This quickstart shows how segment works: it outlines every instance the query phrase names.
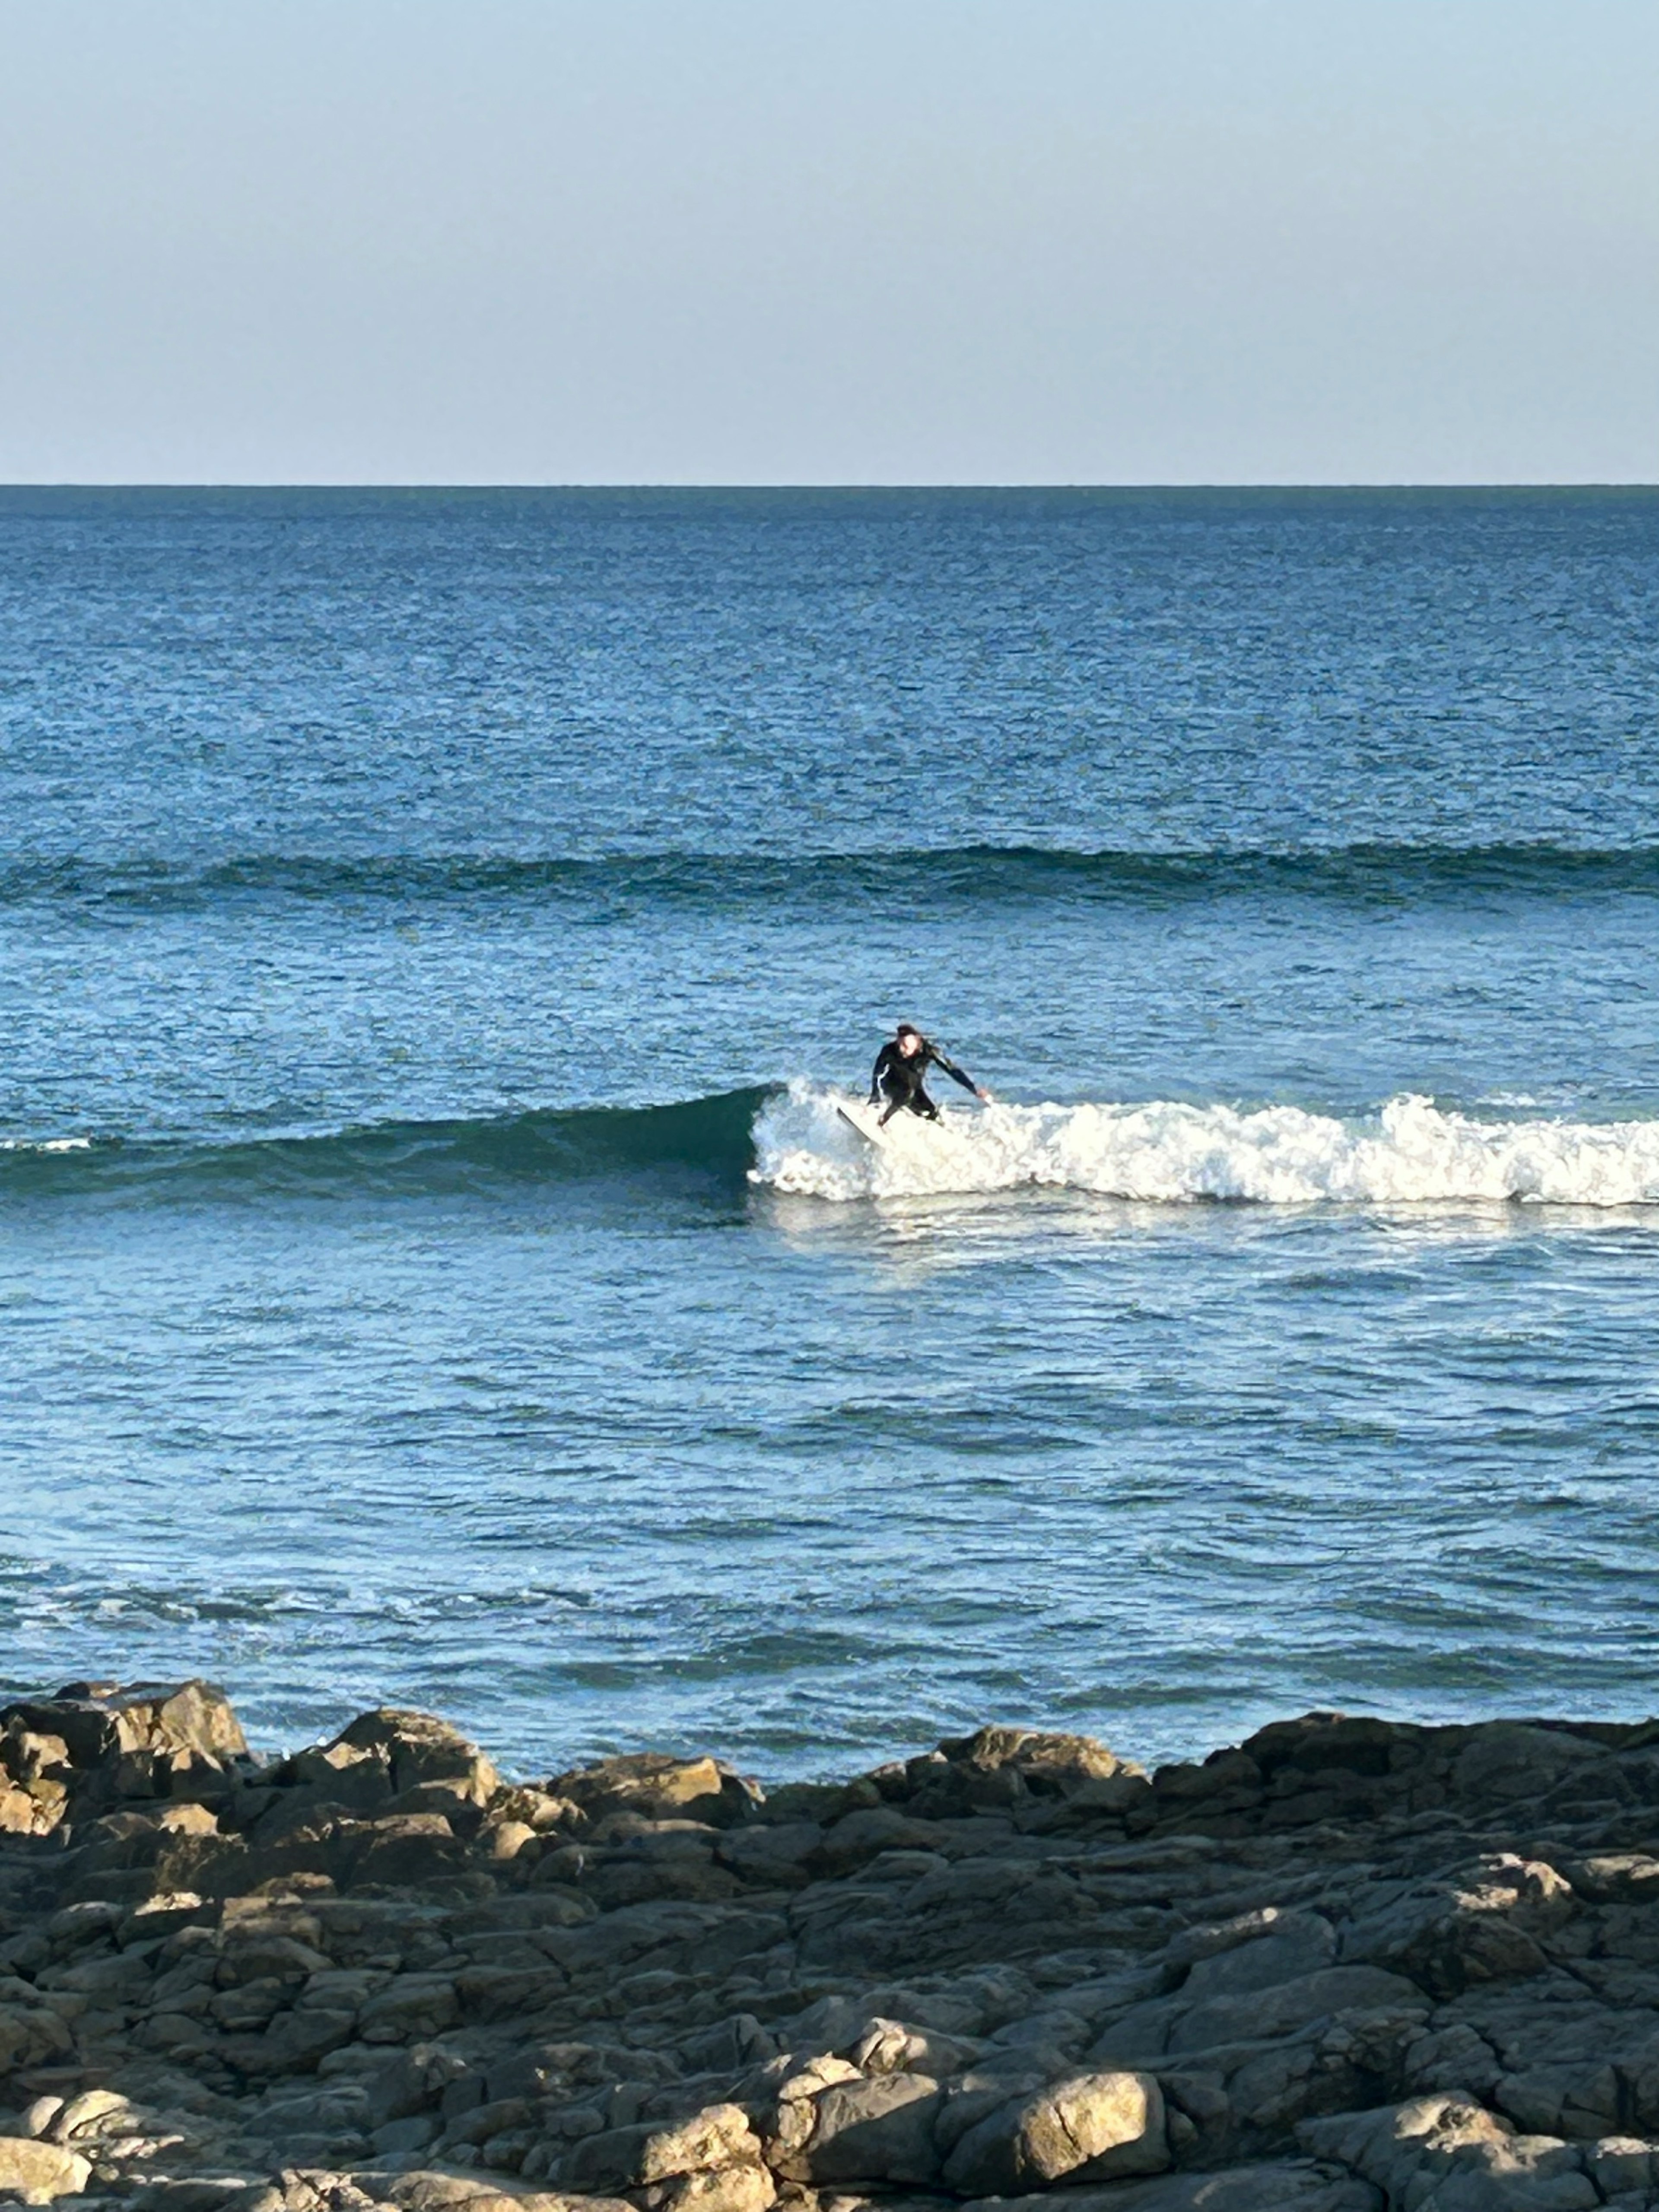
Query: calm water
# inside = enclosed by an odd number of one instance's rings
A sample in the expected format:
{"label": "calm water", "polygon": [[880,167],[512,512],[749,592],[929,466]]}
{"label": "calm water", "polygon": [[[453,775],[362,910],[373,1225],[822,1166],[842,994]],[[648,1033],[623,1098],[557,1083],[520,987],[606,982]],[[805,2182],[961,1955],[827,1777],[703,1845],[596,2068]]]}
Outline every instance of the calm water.
{"label": "calm water", "polygon": [[[1314,1703],[1435,1716],[1659,1707],[1659,495],[52,494],[0,493],[0,1665],[7,1686],[200,1669],[225,1680],[261,1741],[295,1741],[382,1698],[439,1708],[526,1771],[641,1743],[715,1747],[771,1776],[846,1767],[991,1717],[1088,1728],[1139,1756],[1192,1752]],[[899,1015],[934,1030],[1003,1102],[986,1115],[960,1097],[936,1151],[876,1159],[833,1114]]]}

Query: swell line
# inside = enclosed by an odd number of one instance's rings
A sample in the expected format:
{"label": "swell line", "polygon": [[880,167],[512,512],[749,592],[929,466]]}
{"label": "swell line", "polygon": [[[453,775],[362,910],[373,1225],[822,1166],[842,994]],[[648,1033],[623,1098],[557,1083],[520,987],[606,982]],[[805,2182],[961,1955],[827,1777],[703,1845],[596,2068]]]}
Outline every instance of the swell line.
{"label": "swell line", "polygon": [[714,1191],[739,1192],[754,1160],[753,1127],[771,1092],[761,1085],[662,1105],[538,1111],[505,1116],[383,1123],[316,1133],[222,1140],[9,1139],[0,1149],[0,1195],[176,1197],[259,1200],[283,1197],[466,1195],[511,1183],[566,1183],[604,1178],[690,1181]]}
{"label": "swell line", "polygon": [[108,861],[71,856],[0,864],[0,906],[66,906],[134,912],[197,912],[241,902],[555,903],[591,912],[634,903],[704,909],[762,904],[818,908],[830,902],[878,902],[917,894],[980,904],[1042,898],[1135,903],[1195,901],[1241,894],[1278,895],[1369,904],[1478,894],[1553,897],[1659,893],[1659,846],[1575,847],[1547,842],[1451,844],[1362,842],[1333,847],[1145,850],[980,844],[787,855],[670,850],[607,855],[396,854],[361,856],[254,854],[197,863],[161,859]]}

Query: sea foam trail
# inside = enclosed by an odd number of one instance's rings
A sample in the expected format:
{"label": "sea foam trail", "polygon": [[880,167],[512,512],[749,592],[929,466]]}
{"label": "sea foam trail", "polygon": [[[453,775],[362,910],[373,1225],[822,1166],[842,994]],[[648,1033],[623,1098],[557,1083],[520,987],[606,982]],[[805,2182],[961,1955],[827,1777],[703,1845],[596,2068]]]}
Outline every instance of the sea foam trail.
{"label": "sea foam trail", "polygon": [[1251,1111],[1175,1102],[949,1109],[937,1127],[895,1125],[893,1144],[878,1153],[837,1115],[847,1094],[797,1081],[764,1103],[755,1123],[755,1182],[831,1200],[1000,1190],[1037,1184],[1156,1203],[1241,1200],[1274,1204],[1514,1201],[1606,1206],[1659,1203],[1659,1121],[1597,1124],[1547,1121],[1487,1121],[1440,1109],[1425,1097],[1393,1098],[1375,1119],[1352,1123],[1285,1105]]}

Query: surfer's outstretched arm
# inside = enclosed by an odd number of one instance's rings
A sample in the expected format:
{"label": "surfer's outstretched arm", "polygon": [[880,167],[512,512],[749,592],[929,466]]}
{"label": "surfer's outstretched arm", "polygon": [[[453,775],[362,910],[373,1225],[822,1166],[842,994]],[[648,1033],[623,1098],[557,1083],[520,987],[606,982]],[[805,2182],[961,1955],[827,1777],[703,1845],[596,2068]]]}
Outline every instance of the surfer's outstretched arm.
{"label": "surfer's outstretched arm", "polygon": [[975,1082],[963,1069],[937,1048],[931,1048],[929,1055],[933,1061],[960,1085],[982,1101],[988,1102],[989,1094]]}

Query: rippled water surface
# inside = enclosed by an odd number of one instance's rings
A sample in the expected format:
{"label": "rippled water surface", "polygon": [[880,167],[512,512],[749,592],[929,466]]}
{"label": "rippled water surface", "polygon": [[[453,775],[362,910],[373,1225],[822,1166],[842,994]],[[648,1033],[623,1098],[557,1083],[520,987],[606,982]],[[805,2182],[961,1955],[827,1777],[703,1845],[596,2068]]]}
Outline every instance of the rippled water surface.
{"label": "rippled water surface", "polygon": [[[1650,1711],[1659,1701],[1653,1586],[1659,1408],[1659,494],[0,494],[0,1615],[6,1685],[201,1668],[225,1680],[261,1741],[294,1741],[381,1698],[439,1707],[525,1771],[641,1742],[718,1748],[772,1776],[842,1767],[992,1717],[1090,1728],[1139,1756],[1191,1752],[1315,1703],[1413,1713]],[[835,1114],[898,1015],[925,1022],[999,1097],[988,1114],[944,1085],[950,1127],[874,1156]]]}

